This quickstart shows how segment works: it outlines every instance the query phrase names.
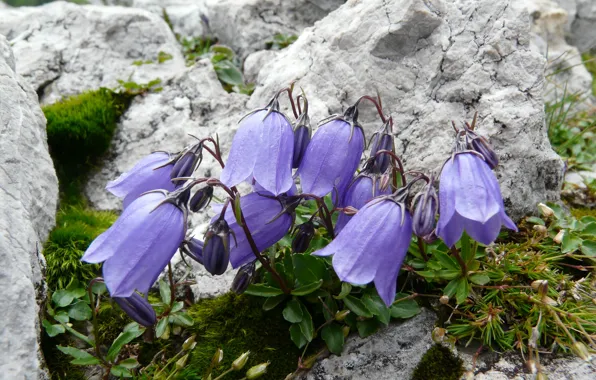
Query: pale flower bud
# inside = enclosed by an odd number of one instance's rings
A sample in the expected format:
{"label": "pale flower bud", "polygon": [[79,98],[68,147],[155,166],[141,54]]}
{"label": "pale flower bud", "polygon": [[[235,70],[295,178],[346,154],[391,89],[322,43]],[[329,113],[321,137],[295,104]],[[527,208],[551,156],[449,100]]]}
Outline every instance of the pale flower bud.
{"label": "pale flower bud", "polygon": [[185,366],[188,359],[189,354],[187,354],[182,357],[176,362],[176,369],[181,370]]}
{"label": "pale flower bud", "polygon": [[562,241],[564,236],[564,230],[560,230],[557,234],[553,239],[554,242],[558,244],[561,244]]}
{"label": "pale flower bud", "polygon": [[246,372],[246,379],[251,380],[256,379],[264,375],[267,371],[267,367],[269,366],[270,362],[266,362],[268,363],[262,363],[252,367]]}
{"label": "pale flower bud", "polygon": [[549,218],[553,216],[554,214],[554,212],[552,208],[543,203],[540,203],[537,205],[543,216],[544,216],[547,218]]}
{"label": "pale flower bud", "polygon": [[335,320],[339,322],[344,320],[345,318],[350,312],[349,310],[344,310],[342,311],[338,311],[335,316]]}
{"label": "pale flower bud", "polygon": [[533,226],[533,230],[534,230],[540,234],[541,235],[546,235],[547,231],[547,228],[545,226],[536,224],[538,225],[536,225]]}
{"label": "pale flower bud", "polygon": [[444,305],[448,304],[449,302],[449,297],[445,295],[444,295],[439,298],[439,302]]}
{"label": "pale flower bud", "polygon": [[236,371],[240,370],[244,367],[248,360],[251,351],[247,351],[239,356],[232,364],[232,368]]}

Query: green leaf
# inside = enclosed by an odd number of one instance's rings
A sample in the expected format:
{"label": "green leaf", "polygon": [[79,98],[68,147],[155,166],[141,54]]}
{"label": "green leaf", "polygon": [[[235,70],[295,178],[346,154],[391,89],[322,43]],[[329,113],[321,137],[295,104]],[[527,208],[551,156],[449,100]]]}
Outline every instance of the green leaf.
{"label": "green leaf", "polygon": [[379,321],[385,325],[388,325],[391,317],[391,313],[389,309],[385,304],[383,300],[377,295],[371,295],[367,294],[362,297],[362,301],[367,308],[369,310],[377,317]]}
{"label": "green leaf", "polygon": [[167,317],[160,319],[158,323],[157,324],[155,332],[157,338],[160,338],[165,335],[166,331],[167,330],[169,326]]}
{"label": "green leaf", "polygon": [[421,276],[427,279],[433,279],[437,277],[437,273],[434,271],[417,271],[416,273]]}
{"label": "green leaf", "polygon": [[458,279],[451,280],[445,287],[443,291],[444,295],[448,296],[449,298],[453,297],[456,293],[458,285],[462,278],[458,278]]}
{"label": "green leaf", "polygon": [[471,288],[469,283],[466,278],[462,278],[458,280],[459,282],[457,287],[456,296],[456,301],[459,305],[460,304],[464,303],[468,296],[470,292]]}
{"label": "green leaf", "polygon": [[223,82],[232,85],[239,85],[244,83],[244,79],[240,71],[231,61],[227,60],[224,60],[217,62],[213,65],[219,79]]}
{"label": "green leaf", "polygon": [[178,301],[174,303],[170,312],[173,313],[175,313],[183,309],[184,305],[184,303],[180,301]]}
{"label": "green leaf", "polygon": [[567,253],[575,251],[582,245],[583,240],[580,238],[571,235],[570,231],[566,230],[563,237],[562,241],[561,250],[562,253]]}
{"label": "green leaf", "polygon": [[297,323],[301,322],[303,318],[303,314],[302,310],[301,303],[295,299],[291,299],[287,304],[283,311],[283,315],[286,320],[291,323]]}
{"label": "green leaf", "polygon": [[139,364],[136,358],[131,358],[133,357],[126,359],[118,362],[118,365],[124,367],[128,369],[133,369],[139,366]]}
{"label": "green leaf", "polygon": [[307,308],[302,304],[300,304],[302,312],[302,320],[298,324],[302,333],[309,343],[313,339],[314,335],[314,328],[312,318]]}
{"label": "green leaf", "polygon": [[322,279],[312,283],[296,288],[290,292],[292,293],[290,294],[297,296],[304,296],[309,294],[315,291],[320,288],[323,283]]}
{"label": "green leaf", "polygon": [[116,365],[112,367],[111,367],[110,371],[111,375],[115,376],[119,378],[129,378],[133,377],[130,371],[125,367],[120,365]]}
{"label": "green leaf", "polygon": [[78,321],[88,320],[91,319],[92,311],[88,304],[83,301],[79,301],[69,307],[68,312],[69,317]]}
{"label": "green leaf", "polygon": [[60,311],[53,316],[56,321],[63,323],[68,323],[69,321],[69,317],[67,312],[63,310],[61,311]]}
{"label": "green leaf", "polygon": [[456,278],[462,275],[462,273],[461,269],[454,270],[450,269],[448,270],[441,270],[437,272],[436,273],[439,278],[447,280],[451,280]]}
{"label": "green leaf", "polygon": [[273,297],[283,295],[283,293],[281,289],[269,286],[262,284],[251,284],[244,293],[246,294],[255,296],[266,297]]}
{"label": "green leaf", "polygon": [[434,252],[433,253],[433,257],[437,259],[442,266],[443,267],[449,270],[457,271],[461,271],[461,269],[457,261],[450,256],[440,251],[436,251]]}
{"label": "green leaf", "polygon": [[350,295],[344,298],[343,301],[346,306],[349,310],[353,312],[360,317],[370,318],[374,315],[371,312],[360,299],[355,298],[355,297]]}
{"label": "green leaf", "polygon": [[180,313],[171,314],[170,316],[172,323],[179,326],[188,327],[193,326],[194,322],[194,321],[188,314],[184,312],[180,312]]}
{"label": "green leaf", "polygon": [[85,351],[72,347],[56,346],[60,351],[74,358],[71,364],[80,365],[94,365],[102,363],[99,359]]}
{"label": "green leaf", "polygon": [[145,330],[144,328],[139,328],[138,324],[136,329],[131,328],[131,329],[123,331],[114,341],[110,347],[107,354],[106,359],[111,362],[115,360],[121,350],[124,346],[143,334]]}
{"label": "green leaf", "polygon": [[342,282],[341,286],[341,290],[339,295],[337,296],[333,296],[334,298],[339,300],[343,299],[350,294],[351,290],[352,290],[352,286],[351,284],[346,282]]}
{"label": "green leaf", "polygon": [[485,285],[490,282],[490,277],[487,275],[483,273],[477,273],[470,276],[469,279],[472,283],[479,285]]}
{"label": "green leaf", "polygon": [[74,298],[74,294],[69,291],[65,289],[60,289],[53,293],[52,298],[52,302],[58,307],[65,307],[71,304]]}
{"label": "green leaf", "polygon": [[61,334],[65,332],[65,328],[62,325],[58,324],[50,324],[52,323],[45,319],[42,322],[42,324],[45,329],[47,334],[51,337]]}
{"label": "green leaf", "polygon": [[266,299],[263,305],[263,309],[264,311],[268,311],[273,309],[287,298],[288,297],[284,294],[272,297]]}
{"label": "green leaf", "polygon": [[221,54],[227,58],[227,59],[231,60],[233,59],[235,54],[234,53],[230,48],[224,45],[212,45],[210,49],[213,53],[220,54]]}
{"label": "green leaf", "polygon": [[326,270],[323,262],[315,256],[307,254],[295,254],[293,257],[294,275],[298,284],[303,285],[311,284],[316,282],[323,278]]}
{"label": "green leaf", "polygon": [[360,337],[364,338],[369,336],[377,332],[381,325],[376,319],[365,319],[367,320],[358,321],[357,323],[357,327]]}
{"label": "green leaf", "polygon": [[107,288],[104,282],[94,282],[92,286],[92,292],[95,294],[100,295],[105,293],[106,291],[107,293]]}
{"label": "green leaf", "polygon": [[68,285],[66,289],[66,290],[70,292],[74,299],[75,298],[79,298],[84,297],[87,293],[86,288],[80,284],[78,280],[72,280]]}
{"label": "green leaf", "polygon": [[301,348],[305,346],[308,342],[308,341],[304,335],[302,334],[300,326],[297,324],[292,324],[290,328],[290,335],[292,340],[298,348]]}
{"label": "green leaf", "polygon": [[538,217],[532,217],[534,216],[526,218],[526,221],[533,224],[544,225],[546,225],[545,224],[544,220]]}
{"label": "green leaf", "polygon": [[[464,232],[462,235],[460,242],[461,244],[461,257],[465,263],[467,263],[474,259],[474,252],[472,252],[471,241],[470,237]],[[459,263],[458,266],[459,268]]]}
{"label": "green leaf", "polygon": [[[390,308],[391,316],[394,318],[407,319],[412,317],[420,313],[421,309],[416,301],[412,299],[406,299],[404,300],[393,304]],[[398,299],[407,297],[407,294],[397,294],[396,297]]]}
{"label": "green leaf", "polygon": [[596,242],[587,240],[583,240],[581,248],[581,252],[585,255],[589,257],[596,257]]}
{"label": "green leaf", "polygon": [[160,296],[163,303],[169,305],[171,301],[171,293],[169,284],[167,283],[162,279],[160,279],[159,282],[159,286]]}
{"label": "green leaf", "polygon": [[341,326],[335,323],[332,323],[322,328],[321,333],[321,337],[325,342],[329,351],[337,355],[341,355],[343,349],[344,343],[344,336],[343,331]]}
{"label": "green leaf", "polygon": [[[589,223],[584,225],[584,226],[580,231],[582,235],[586,235],[590,237],[596,236],[596,222],[591,222]],[[583,220],[587,217],[585,217],[581,219]]]}

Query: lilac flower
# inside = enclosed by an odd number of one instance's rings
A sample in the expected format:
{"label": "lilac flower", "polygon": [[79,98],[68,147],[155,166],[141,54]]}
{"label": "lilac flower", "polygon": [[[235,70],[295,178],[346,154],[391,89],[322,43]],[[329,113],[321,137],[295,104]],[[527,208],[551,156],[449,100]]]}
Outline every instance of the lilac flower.
{"label": "lilac flower", "polygon": [[[360,175],[356,176],[348,187],[344,195],[341,205],[343,207],[351,206],[357,209],[362,208],[367,202],[380,195],[386,195],[391,193],[390,187],[383,190],[380,187],[380,179],[378,176],[371,174],[365,170]],[[335,230],[336,234],[341,231],[353,216],[347,215],[344,213],[340,213],[336,223]]]}
{"label": "lilac flower", "polygon": [[377,173],[384,173],[387,169],[391,160],[390,156],[386,154],[381,154],[376,157],[376,153],[382,150],[393,151],[394,145],[393,137],[391,134],[391,129],[393,122],[390,117],[379,131],[375,132],[371,140],[370,153],[371,158],[374,158],[374,168]]}
{"label": "lilac flower", "polygon": [[221,182],[230,187],[234,186],[253,176],[257,182],[274,195],[278,195],[289,190],[293,184],[292,173],[292,168],[294,137],[291,125],[285,116],[276,110],[274,105],[268,109],[255,111],[243,119],[234,137],[226,165],[221,174]]}
{"label": "lilac flower", "polygon": [[203,265],[203,254],[204,242],[195,238],[190,238],[192,239],[184,241],[180,248],[181,252],[185,254],[194,260]]}
{"label": "lilac flower", "polygon": [[96,263],[103,262],[103,278],[112,297],[130,297],[135,290],[146,293],[175,253],[184,238],[186,222],[185,214],[180,207],[172,203],[177,193],[167,194],[160,192],[151,192],[141,196],[131,203],[113,225],[93,241],[81,259],[89,263]]}
{"label": "lilac flower", "polygon": [[146,327],[153,326],[157,320],[156,314],[154,310],[147,300],[137,293],[135,291],[131,296],[123,298],[124,297],[113,297],[113,299],[129,317],[138,323]]}
{"label": "lilac flower", "polygon": [[439,191],[440,213],[436,234],[443,239],[447,246],[452,247],[460,238],[464,230],[475,240],[486,245],[491,244],[497,237],[503,224],[510,229],[517,231],[517,227],[510,218],[506,215],[503,201],[496,176],[485,161],[479,154],[469,151],[463,151],[454,154],[444,165],[441,173]]}
{"label": "lilac flower", "polygon": [[[284,212],[281,202],[273,197],[256,193],[251,193],[240,198],[240,205],[247,225],[255,241],[257,248],[261,251],[263,251],[279,241],[289,230],[292,224],[292,217],[288,212]],[[233,211],[233,207],[227,207],[224,217],[231,230],[235,235],[235,239],[230,239],[230,261],[233,267],[237,268],[251,261],[256,260],[254,254],[249,244],[245,234],[241,226],[237,224]],[[220,212],[222,204],[212,206],[214,211]],[[217,214],[212,220],[212,222],[216,221],[219,217]]]}
{"label": "lilac flower", "polygon": [[362,130],[355,121],[357,112],[351,106],[345,113],[343,118],[335,118],[321,125],[314,134],[310,143],[307,148],[298,171],[300,177],[303,192],[321,197],[331,192],[335,188],[340,198],[351,180],[353,175],[359,164],[364,147],[364,135]]}
{"label": "lilac flower", "polygon": [[430,183],[419,193],[415,197],[412,203],[414,205],[413,228],[415,234],[420,237],[424,237],[429,235],[434,231],[436,220],[436,215],[438,207],[438,201],[435,189],[433,185],[433,180],[431,179]]}
{"label": "lilac flower", "polygon": [[255,260],[246,264],[242,265],[236,274],[230,289],[237,294],[241,294],[245,292],[249,285],[253,282],[255,275]]}
{"label": "lilac flower", "polygon": [[203,251],[203,264],[207,271],[213,275],[220,275],[224,273],[228,267],[230,251],[230,229],[225,219],[221,217],[221,216],[211,223],[205,235]]}
{"label": "lilac flower", "polygon": [[396,283],[399,271],[408,249],[412,235],[412,223],[411,216],[402,203],[398,203],[388,198],[378,198],[364,205],[329,245],[313,254],[320,256],[334,255],[332,261],[333,267],[339,278],[343,281],[359,285],[363,285],[373,281],[378,293],[388,307],[393,303],[396,292]]}
{"label": "lilac flower", "polygon": [[137,197],[146,192],[157,189],[162,189],[168,191],[173,191],[175,187],[171,180],[170,174],[174,166],[174,162],[171,162],[171,158],[169,154],[164,152],[155,152],[138,161],[131,170],[122,174],[115,180],[108,183],[106,189],[116,196],[123,199],[123,208],[127,208]]}

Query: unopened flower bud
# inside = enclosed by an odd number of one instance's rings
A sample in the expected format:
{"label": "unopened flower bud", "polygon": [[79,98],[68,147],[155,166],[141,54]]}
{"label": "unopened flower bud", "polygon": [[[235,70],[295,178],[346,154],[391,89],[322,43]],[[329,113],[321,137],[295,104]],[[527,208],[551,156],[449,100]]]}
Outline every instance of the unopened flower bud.
{"label": "unopened flower bud", "polygon": [[337,311],[334,318],[335,318],[335,320],[339,322],[343,321],[350,312],[349,310],[344,310],[342,311]]}
{"label": "unopened flower bud", "polygon": [[231,288],[232,291],[237,294],[241,294],[245,292],[248,287],[252,282],[254,278],[255,272],[255,260],[240,267],[234,278]]}
{"label": "unopened flower bud", "polygon": [[251,380],[256,379],[264,375],[267,371],[267,367],[269,366],[270,362],[266,362],[268,363],[262,363],[252,367],[246,372],[246,379]]}
{"label": "unopened flower bud", "polygon": [[537,205],[543,216],[547,217],[548,218],[553,216],[554,214],[554,210],[545,204],[544,203],[540,203]]}
{"label": "unopened flower bud", "polygon": [[431,334],[431,338],[435,343],[439,344],[443,342],[447,333],[446,329],[438,327],[435,327],[432,332]]}
{"label": "unopened flower bud", "polygon": [[565,232],[564,230],[560,230],[557,234],[553,239],[554,242],[558,244],[561,244],[564,236]]}
{"label": "unopened flower bud", "polygon": [[218,348],[214,354],[214,355],[212,358],[211,364],[211,368],[215,368],[218,367],[221,362],[222,362],[224,353],[222,349]]}
{"label": "unopened flower bud", "polygon": [[352,206],[346,206],[348,207],[344,207],[342,211],[345,215],[350,216],[351,216],[355,215],[358,211],[359,210]]}
{"label": "unopened flower bud", "polygon": [[146,327],[153,326],[157,320],[156,314],[153,308],[145,298],[135,292],[130,297],[113,297],[113,299],[128,316],[136,322]]}
{"label": "unopened flower bud", "polygon": [[310,220],[308,222],[301,224],[296,227],[296,233],[292,241],[292,249],[294,253],[302,253],[306,252],[313,238],[315,233],[315,229],[313,224]]}
{"label": "unopened flower bud", "polygon": [[192,336],[186,339],[182,346],[182,349],[186,351],[191,350],[196,346],[196,340],[195,342],[196,336],[197,335],[192,335]]}
{"label": "unopened flower bud", "polygon": [[187,353],[178,360],[175,365],[177,370],[181,370],[185,366],[188,359],[189,354]]}
{"label": "unopened flower bud", "polygon": [[440,297],[439,300],[441,304],[445,305],[449,303],[449,297],[445,295],[444,295]]}
{"label": "unopened flower bud", "polygon": [[438,208],[438,200],[434,186],[430,182],[424,190],[417,194],[413,201],[414,207],[414,211],[412,219],[412,224],[413,232],[418,236],[426,236],[432,233],[434,229],[436,220],[436,215]]}
{"label": "unopened flower bud", "polygon": [[533,289],[539,291],[545,292],[548,287],[548,281],[546,280],[536,280],[531,283],[532,290]]}
{"label": "unopened flower bud", "polygon": [[212,223],[205,234],[203,252],[203,266],[213,275],[221,275],[226,271],[229,262],[230,244],[230,229],[228,224],[225,219],[222,217]]}
{"label": "unopened flower bud", "polygon": [[238,358],[234,360],[232,364],[232,368],[236,371],[240,370],[244,367],[248,360],[251,351],[247,351],[239,356]]}
{"label": "unopened flower bud", "polygon": [[541,235],[546,235],[547,231],[547,228],[545,226],[537,224],[533,226],[533,230],[534,230]]}
{"label": "unopened flower bud", "polygon": [[213,196],[213,187],[207,186],[202,188],[195,193],[190,200],[189,205],[189,209],[194,212],[197,212],[203,209],[208,205],[211,200]]}
{"label": "unopened flower bud", "polygon": [[194,260],[203,265],[203,251],[204,245],[203,241],[199,240],[195,238],[190,238],[192,239],[184,241],[181,247],[181,251]]}
{"label": "unopened flower bud", "polygon": [[389,188],[391,181],[391,174],[387,172],[384,172],[381,176],[379,182],[379,190],[383,192],[387,191]]}
{"label": "unopened flower bud", "polygon": [[474,137],[472,137],[469,144],[471,149],[479,153],[484,157],[485,161],[492,170],[498,165],[498,158],[496,154],[493,149],[485,138],[474,133],[473,132]]}
{"label": "unopened flower bud", "polygon": [[[310,127],[306,124],[300,124],[295,128],[294,133],[294,147],[292,164],[292,168],[296,169],[299,167],[305,152],[311,139],[311,132]],[[308,115],[306,118],[308,119]]]}
{"label": "unopened flower bud", "polygon": [[201,144],[197,144],[184,152],[181,157],[177,160],[172,169],[170,175],[171,179],[185,177],[190,177],[202,159],[202,148]]}
{"label": "unopened flower bud", "polygon": [[391,156],[386,153],[382,153],[377,156],[377,152],[384,150],[389,151],[393,151],[394,145],[393,140],[393,136],[387,133],[375,133],[372,140],[371,145],[371,157],[374,157],[374,168],[376,173],[384,173],[387,169],[391,161]]}
{"label": "unopened flower bud", "polygon": [[591,354],[590,354],[588,349],[585,344],[576,341],[572,346],[572,349],[575,354],[582,359],[589,362],[591,359]]}
{"label": "unopened flower bud", "polygon": [[342,332],[344,336],[344,337],[348,337],[350,331],[350,327],[346,325],[342,327]]}

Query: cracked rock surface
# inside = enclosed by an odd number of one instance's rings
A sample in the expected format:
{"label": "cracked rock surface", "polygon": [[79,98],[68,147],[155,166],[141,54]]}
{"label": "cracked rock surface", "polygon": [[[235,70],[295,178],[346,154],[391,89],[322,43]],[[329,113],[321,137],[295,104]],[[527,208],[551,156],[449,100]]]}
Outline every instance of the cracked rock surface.
{"label": "cracked rock surface", "polygon": [[[102,87],[116,87],[119,80],[147,83],[156,78],[165,79],[185,69],[185,61],[174,35],[162,18],[144,10],[118,7],[82,6],[64,2],[54,2],[38,7],[11,8],[0,10],[0,31],[11,43],[15,54],[18,71],[38,93],[42,103],[52,103],[63,97]],[[155,63],[136,66],[131,63],[137,60],[156,60],[160,51],[172,55],[172,59],[160,64]]]}
{"label": "cracked rock surface", "polygon": [[39,348],[40,321],[39,317],[40,307],[45,301],[46,291],[42,273],[45,262],[40,252],[50,230],[54,226],[58,192],[58,182],[48,150],[46,134],[46,121],[39,105],[36,93],[16,71],[15,58],[7,40],[0,34],[0,264],[0,287],[2,294],[0,317],[2,324],[0,331],[0,377],[7,379],[47,379],[48,377]]}
{"label": "cracked rock surface", "polygon": [[[542,93],[544,85],[544,58],[530,48],[530,27],[528,11],[508,0],[372,0],[368,1],[350,1],[304,32],[295,43],[283,51],[260,71],[256,90],[248,104],[253,107],[264,104],[272,92],[294,80],[305,90],[312,108],[311,120],[319,120],[331,113],[340,112],[364,94],[378,94],[382,97],[385,110],[394,117],[397,153],[403,158],[407,169],[438,172],[451,152],[453,137],[450,121],[470,121],[475,111],[479,113],[478,132],[489,138],[501,161],[497,173],[508,212],[515,219],[535,211],[535,206],[539,201],[559,199],[564,164],[552,150],[547,137]],[[368,135],[381,125],[364,123]]]}

